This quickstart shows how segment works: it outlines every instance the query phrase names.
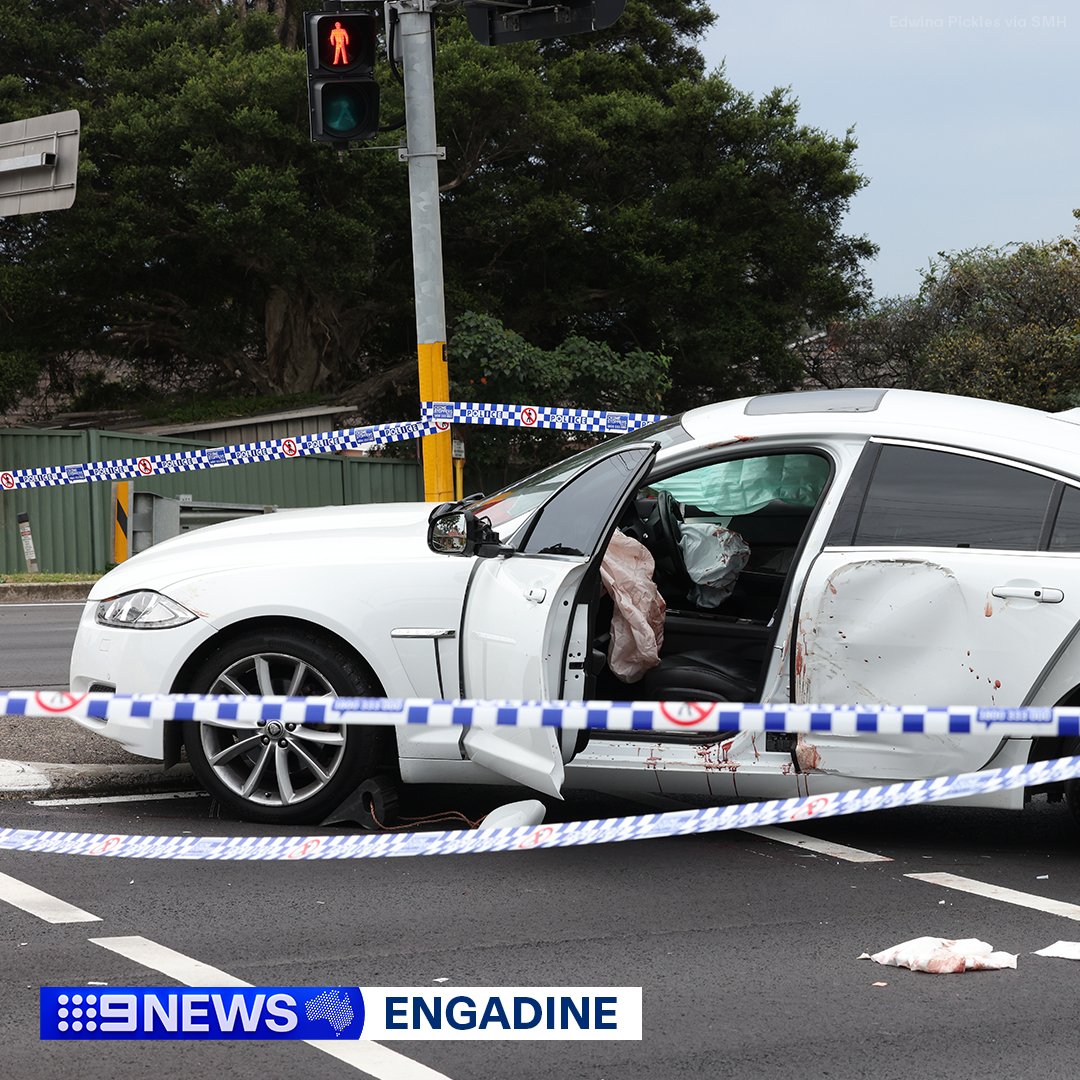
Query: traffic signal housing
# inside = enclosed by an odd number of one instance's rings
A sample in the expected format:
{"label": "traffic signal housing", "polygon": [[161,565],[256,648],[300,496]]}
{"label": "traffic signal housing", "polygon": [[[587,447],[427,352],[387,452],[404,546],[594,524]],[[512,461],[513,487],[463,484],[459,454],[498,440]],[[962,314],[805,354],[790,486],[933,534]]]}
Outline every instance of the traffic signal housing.
{"label": "traffic signal housing", "polygon": [[464,5],[470,33],[482,44],[496,46],[515,42],[556,38],[608,28],[622,15],[626,0],[565,0],[553,4],[548,0],[524,0],[503,6],[496,3],[471,3],[466,1]]}
{"label": "traffic signal housing", "polygon": [[305,23],[311,141],[344,145],[350,141],[373,139],[379,130],[379,88],[374,79],[377,19],[373,14],[333,12],[306,12]]}

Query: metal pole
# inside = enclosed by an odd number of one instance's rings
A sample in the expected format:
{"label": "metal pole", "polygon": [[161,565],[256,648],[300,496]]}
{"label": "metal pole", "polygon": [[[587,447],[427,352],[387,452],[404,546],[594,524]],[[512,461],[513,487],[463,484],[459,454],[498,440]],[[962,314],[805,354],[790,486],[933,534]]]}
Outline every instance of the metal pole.
{"label": "metal pole", "polygon": [[[446,401],[449,396],[448,370],[445,355],[446,330],[437,163],[441,153],[436,144],[433,56],[433,0],[413,0],[396,4],[399,13],[408,146],[398,155],[407,162],[409,174],[420,395],[422,400]],[[453,500],[453,478],[450,430],[423,438],[422,449],[426,500],[439,502]]]}
{"label": "metal pole", "polygon": [[18,512],[17,517],[28,573],[33,574],[38,573],[38,566],[28,514],[24,512]]}

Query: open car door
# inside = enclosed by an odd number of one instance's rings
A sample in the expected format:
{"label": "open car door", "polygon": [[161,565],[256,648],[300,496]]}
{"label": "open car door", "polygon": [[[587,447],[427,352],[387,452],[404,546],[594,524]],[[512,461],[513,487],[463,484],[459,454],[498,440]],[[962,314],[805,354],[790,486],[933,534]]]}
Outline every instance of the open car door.
{"label": "open car door", "polygon": [[[645,477],[659,448],[654,443],[624,445],[598,458],[557,489],[517,535],[514,553],[493,558],[477,558],[467,592],[462,625],[462,695],[476,699],[581,700],[585,696],[586,662],[591,648],[590,603],[599,579],[599,566],[619,513]],[[564,761],[572,757],[574,737],[559,739],[559,729],[473,729],[467,729],[461,744],[467,758],[513,781],[560,798]]]}

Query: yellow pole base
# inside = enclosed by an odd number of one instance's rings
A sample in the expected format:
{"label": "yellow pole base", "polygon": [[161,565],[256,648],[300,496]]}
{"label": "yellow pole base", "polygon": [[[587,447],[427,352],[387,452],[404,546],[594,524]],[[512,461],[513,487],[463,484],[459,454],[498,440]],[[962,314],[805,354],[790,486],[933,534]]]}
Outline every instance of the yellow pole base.
{"label": "yellow pole base", "polygon": [[[454,500],[454,485],[452,455],[452,439],[448,424],[446,431],[423,437],[422,442],[422,453],[426,501],[445,502]],[[449,397],[448,365],[445,359],[445,343],[418,343],[418,357],[420,396],[422,401],[447,401]]]}

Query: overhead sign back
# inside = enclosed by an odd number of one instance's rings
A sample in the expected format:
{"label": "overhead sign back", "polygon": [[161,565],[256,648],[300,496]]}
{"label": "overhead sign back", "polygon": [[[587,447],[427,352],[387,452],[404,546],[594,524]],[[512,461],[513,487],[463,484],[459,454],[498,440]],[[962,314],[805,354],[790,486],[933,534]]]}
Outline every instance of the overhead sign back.
{"label": "overhead sign back", "polygon": [[609,28],[619,18],[625,7],[625,0],[566,0],[562,3],[551,3],[546,0],[527,0],[523,3],[504,3],[499,0],[474,0],[465,4],[467,22],[472,35],[483,44],[495,46],[521,41],[550,39]]}
{"label": "overhead sign back", "polygon": [[76,109],[12,122],[0,126],[0,217],[70,208],[75,199],[80,131],[80,115]]}

